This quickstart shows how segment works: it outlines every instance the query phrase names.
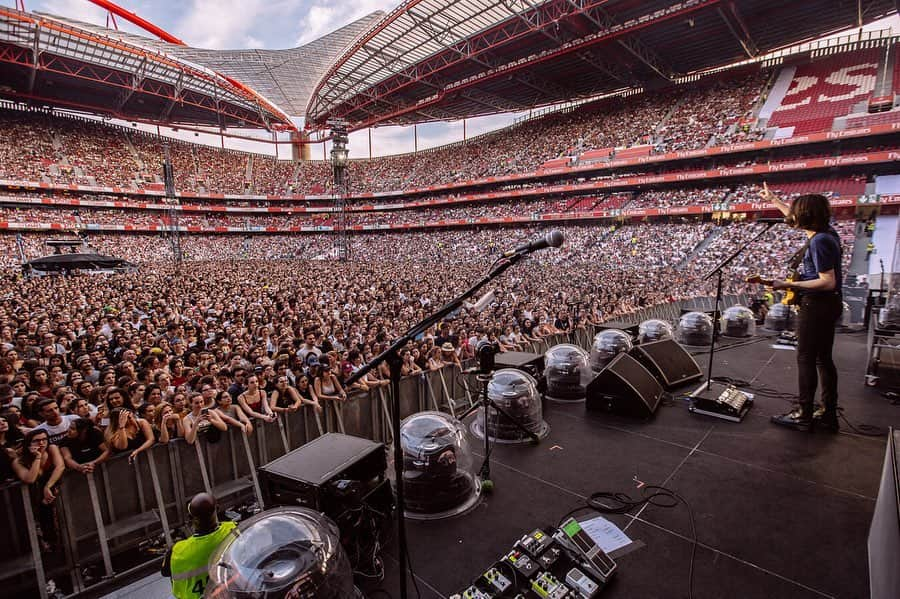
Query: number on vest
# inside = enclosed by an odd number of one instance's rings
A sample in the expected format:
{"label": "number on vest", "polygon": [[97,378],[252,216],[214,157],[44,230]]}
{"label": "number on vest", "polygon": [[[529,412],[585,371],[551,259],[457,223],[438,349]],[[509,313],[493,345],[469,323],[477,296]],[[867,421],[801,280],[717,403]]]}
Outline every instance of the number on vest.
{"label": "number on vest", "polygon": [[209,579],[208,574],[205,579],[198,578],[191,589],[191,593],[195,593],[202,596],[204,592],[206,584],[208,583]]}

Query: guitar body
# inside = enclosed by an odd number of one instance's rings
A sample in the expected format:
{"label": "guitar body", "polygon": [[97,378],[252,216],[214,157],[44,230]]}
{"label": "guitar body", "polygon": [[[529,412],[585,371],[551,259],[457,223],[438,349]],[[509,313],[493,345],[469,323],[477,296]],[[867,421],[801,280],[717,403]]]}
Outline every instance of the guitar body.
{"label": "guitar body", "polygon": [[[785,293],[781,301],[782,304],[792,306],[800,303],[800,298],[794,289],[790,288],[785,290]],[[799,273],[795,270],[790,273],[785,281],[792,282],[799,280]]]}
{"label": "guitar body", "polygon": [[[791,288],[784,290],[784,294],[780,303],[791,306],[800,304],[800,296],[795,290]],[[771,287],[773,281],[770,279],[764,279],[759,275],[752,275],[746,279],[747,282],[753,284],[760,284]],[[793,282],[799,280],[799,272],[794,270],[784,279],[788,282]]]}
{"label": "guitar body", "polygon": [[[789,266],[789,273],[785,280],[790,283],[800,280],[800,275],[798,269],[804,255],[810,244],[811,238],[809,238],[802,248],[795,253],[791,259]],[[800,295],[792,288],[785,289],[784,295],[781,301],[782,304],[791,306],[800,304]],[[772,286],[773,281],[770,279],[764,279],[759,275],[752,275],[746,279],[748,283],[759,284],[767,286]]]}

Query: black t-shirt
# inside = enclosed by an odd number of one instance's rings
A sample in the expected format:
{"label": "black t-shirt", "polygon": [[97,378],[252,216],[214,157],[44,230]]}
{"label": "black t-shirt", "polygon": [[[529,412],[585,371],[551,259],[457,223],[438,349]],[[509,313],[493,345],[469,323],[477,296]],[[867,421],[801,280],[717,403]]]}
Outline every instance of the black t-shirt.
{"label": "black t-shirt", "polygon": [[247,389],[235,382],[228,387],[227,392],[231,395],[233,403],[237,403],[238,397]]}
{"label": "black t-shirt", "polygon": [[299,387],[294,387],[300,396],[302,398],[309,401],[312,401],[312,384],[303,389]]}
{"label": "black t-shirt", "polygon": [[12,459],[9,454],[7,449],[4,447],[0,447],[0,482],[8,481],[17,479],[17,475],[12,467]]}
{"label": "black t-shirt", "polygon": [[[826,272],[833,269],[835,278],[835,287],[833,292],[841,293],[842,287],[842,251],[838,234],[830,227],[827,231],[816,233],[810,240],[809,246],[803,257],[800,275],[800,280],[814,280],[818,278],[820,272]],[[803,294],[813,295],[827,293],[832,293],[832,291],[814,291],[802,290]]]}
{"label": "black t-shirt", "polygon": [[84,440],[77,438],[68,438],[60,445],[67,447],[71,453],[74,461],[80,464],[92,461],[98,458],[102,453],[100,446],[104,441],[103,433],[95,427],[88,430]]}

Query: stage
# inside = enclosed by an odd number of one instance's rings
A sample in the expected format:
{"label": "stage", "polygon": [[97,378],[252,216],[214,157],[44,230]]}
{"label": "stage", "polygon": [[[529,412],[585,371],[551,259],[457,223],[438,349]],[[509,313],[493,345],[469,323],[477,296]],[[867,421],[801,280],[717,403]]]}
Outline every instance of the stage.
{"label": "stage", "polygon": [[[648,423],[604,415],[585,414],[584,405],[549,404],[545,416],[551,427],[550,436],[537,446],[495,446],[492,461],[493,494],[467,515],[437,522],[408,522],[411,560],[422,598],[446,597],[463,588],[504,553],[524,532],[554,524],[567,512],[583,503],[589,494],[599,491],[624,492],[638,498],[637,482],[668,487],[684,497],[693,511],[698,538],[693,585],[693,597],[765,598],[868,597],[866,541],[881,472],[886,436],[872,437],[853,433],[843,420],[841,434],[795,432],[768,423],[770,415],[787,411],[789,401],[758,396],[754,408],[741,424],[688,413],[686,400],[676,399],[661,407]],[[684,505],[669,509],[648,505],[627,515],[606,516],[643,546],[618,559],[618,575],[599,597],[676,599],[688,597],[692,536],[688,511]],[[855,425],[900,426],[900,408],[863,384],[866,356],[865,335],[858,332],[837,334],[835,351],[844,416]],[[729,376],[790,393],[796,393],[795,351],[771,348],[771,339],[717,352],[713,376]],[[383,583],[366,588],[370,595],[378,587],[399,598],[396,550],[392,543],[384,552],[388,573]],[[705,371],[706,357],[695,356]],[[417,595],[410,585],[409,598]]]}

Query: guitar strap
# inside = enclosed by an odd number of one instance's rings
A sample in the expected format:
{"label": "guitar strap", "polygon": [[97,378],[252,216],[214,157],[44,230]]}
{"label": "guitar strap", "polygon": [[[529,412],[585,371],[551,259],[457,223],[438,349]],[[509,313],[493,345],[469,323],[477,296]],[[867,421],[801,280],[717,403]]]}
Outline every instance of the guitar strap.
{"label": "guitar strap", "polygon": [[805,254],[813,238],[809,237],[806,242],[792,257],[789,262],[789,270],[793,272],[793,271],[797,271],[799,266],[802,261]]}

